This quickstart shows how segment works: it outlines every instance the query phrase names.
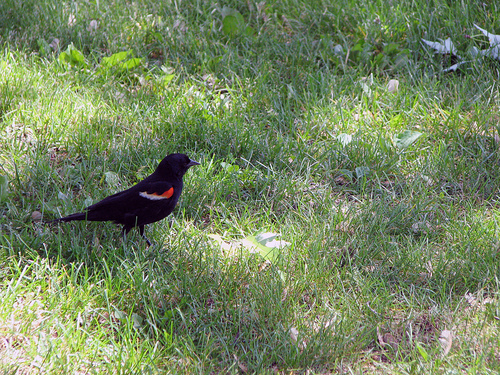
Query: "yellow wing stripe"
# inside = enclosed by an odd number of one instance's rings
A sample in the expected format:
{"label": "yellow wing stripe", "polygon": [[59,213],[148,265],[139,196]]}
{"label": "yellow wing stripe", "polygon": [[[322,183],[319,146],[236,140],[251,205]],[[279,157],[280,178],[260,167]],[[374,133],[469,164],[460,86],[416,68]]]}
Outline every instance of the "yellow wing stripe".
{"label": "yellow wing stripe", "polygon": [[163,194],[154,193],[140,192],[139,195],[145,198],[152,200],[160,200],[167,199],[171,198],[174,192],[174,188],[173,187],[168,190],[162,193]]}

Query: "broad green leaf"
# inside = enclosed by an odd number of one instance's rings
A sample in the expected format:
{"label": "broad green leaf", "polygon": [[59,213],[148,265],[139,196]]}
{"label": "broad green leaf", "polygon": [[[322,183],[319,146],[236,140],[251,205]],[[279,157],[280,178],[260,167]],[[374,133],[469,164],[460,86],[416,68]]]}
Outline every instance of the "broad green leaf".
{"label": "broad green leaf", "polygon": [[231,15],[229,15],[223,18],[223,26],[222,30],[225,35],[229,36],[233,36],[238,34],[239,27],[238,26],[238,22],[236,17]]}
{"label": "broad green leaf", "polygon": [[387,43],[383,48],[384,53],[387,54],[395,54],[399,52],[399,45],[396,43]]}
{"label": "broad green leaf", "polygon": [[251,29],[247,28],[243,17],[240,12],[234,9],[224,6],[222,10],[223,19],[222,23],[223,25],[222,30],[224,34],[231,37],[240,34],[244,33],[247,35],[252,35],[254,31],[250,28]]}
{"label": "broad green leaf", "polygon": [[79,50],[75,49],[71,49],[71,57],[73,61],[80,64],[84,64],[84,56]]}
{"label": "broad green leaf", "polygon": [[127,70],[131,70],[141,65],[143,59],[141,58],[133,58],[125,62],[120,65],[121,67]]}
{"label": "broad green leaf", "polygon": [[255,236],[249,236],[242,240],[242,245],[246,248],[253,253],[259,253],[263,258],[272,262],[273,263],[277,260],[280,254],[279,249],[290,244],[285,241],[275,240],[278,234],[272,233],[262,233]]}
{"label": "broad green leaf", "polygon": [[166,86],[167,85],[174,79],[175,75],[176,74],[167,74],[161,78],[161,82]]}
{"label": "broad green leaf", "polygon": [[269,232],[265,232],[259,234],[255,236],[256,241],[260,243],[262,245],[269,248],[281,248],[291,244],[290,243],[286,241],[275,239],[280,235],[278,234]]}
{"label": "broad green leaf", "polygon": [[273,263],[278,259],[279,255],[279,249],[266,247],[258,242],[255,236],[249,236],[242,240],[242,245],[246,248],[252,253],[257,253],[267,260],[271,261]]}
{"label": "broad green leaf", "polygon": [[244,23],[244,21],[243,17],[239,11],[229,7],[225,6],[224,6],[221,12],[223,17],[224,18],[228,16],[232,16],[235,17],[238,23]]}
{"label": "broad green leaf", "polygon": [[87,65],[83,54],[71,44],[67,47],[66,51],[60,53],[58,60],[61,62],[66,63],[72,66],[84,67]]}
{"label": "broad green leaf", "polygon": [[0,175],[0,202],[3,202],[5,199],[6,201],[8,190],[8,177],[4,175]]}
{"label": "broad green leaf", "polygon": [[227,172],[232,173],[238,172],[240,168],[237,164],[233,165],[229,163],[223,162],[221,162],[221,167],[227,171]]}
{"label": "broad green leaf", "polygon": [[104,57],[102,60],[101,65],[105,67],[112,67],[117,65],[121,62],[126,59],[128,55],[132,53],[131,49],[130,51],[125,51],[116,53],[108,57]]}
{"label": "broad green leaf", "polygon": [[279,234],[268,232],[264,232],[266,233],[261,233],[255,236],[256,241],[265,246],[267,242],[274,240],[278,235]]}
{"label": "broad green leaf", "polygon": [[397,148],[404,150],[408,148],[411,145],[423,134],[417,131],[415,131],[407,130],[402,133],[394,135],[394,142]]}
{"label": "broad green leaf", "polygon": [[39,38],[37,41],[38,47],[39,47],[39,51],[42,56],[46,56],[47,55],[51,52],[51,48],[49,44],[43,38]]}
{"label": "broad green leaf", "polygon": [[61,52],[58,58],[59,61],[65,63],[70,63],[70,58],[68,53],[66,52]]}
{"label": "broad green leaf", "polygon": [[248,26],[247,27],[246,25],[244,34],[247,36],[251,36],[255,35],[255,31],[252,27]]}
{"label": "broad green leaf", "polygon": [[139,315],[135,313],[132,313],[133,328],[138,329],[142,328],[144,321],[144,319]]}
{"label": "broad green leaf", "polygon": [[122,311],[115,309],[114,316],[117,319],[121,320],[125,320],[127,318],[127,314],[123,311]]}

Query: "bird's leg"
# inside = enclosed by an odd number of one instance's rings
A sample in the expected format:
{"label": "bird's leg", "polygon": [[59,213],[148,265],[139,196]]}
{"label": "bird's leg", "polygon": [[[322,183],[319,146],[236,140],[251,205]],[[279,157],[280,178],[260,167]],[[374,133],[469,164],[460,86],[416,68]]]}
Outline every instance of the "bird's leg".
{"label": "bird's leg", "polygon": [[148,246],[148,247],[152,245],[152,244],[148,238],[144,235],[144,225],[140,225],[142,226],[138,226],[139,232],[141,236],[145,239]]}

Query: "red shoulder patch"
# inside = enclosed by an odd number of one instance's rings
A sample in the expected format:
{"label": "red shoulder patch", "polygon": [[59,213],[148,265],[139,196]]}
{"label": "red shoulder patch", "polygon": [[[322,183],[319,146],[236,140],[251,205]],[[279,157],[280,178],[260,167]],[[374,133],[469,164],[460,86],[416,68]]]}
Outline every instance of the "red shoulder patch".
{"label": "red shoulder patch", "polygon": [[160,195],[161,196],[166,198],[170,198],[173,194],[174,193],[174,189],[172,186],[171,188]]}
{"label": "red shoulder patch", "polygon": [[139,194],[140,196],[151,200],[158,200],[167,199],[171,198],[174,193],[174,189],[172,186],[171,188],[162,193],[153,192],[155,193],[141,192]]}

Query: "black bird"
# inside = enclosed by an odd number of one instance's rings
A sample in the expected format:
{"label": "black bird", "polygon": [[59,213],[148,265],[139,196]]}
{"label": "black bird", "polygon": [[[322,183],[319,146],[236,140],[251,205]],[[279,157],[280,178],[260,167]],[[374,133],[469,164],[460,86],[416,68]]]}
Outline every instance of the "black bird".
{"label": "black bird", "polygon": [[173,211],[181,194],[183,186],[183,176],[191,166],[200,165],[197,161],[191,160],[186,154],[170,154],[163,159],[152,174],[132,187],[126,190],[107,197],[97,203],[85,208],[83,212],[74,214],[51,221],[52,222],[67,222],[76,220],[99,221],[112,221],[123,226],[123,236],[133,228],[138,226],[139,232],[149,246],[151,243],[144,234],[144,226],[165,218]]}

